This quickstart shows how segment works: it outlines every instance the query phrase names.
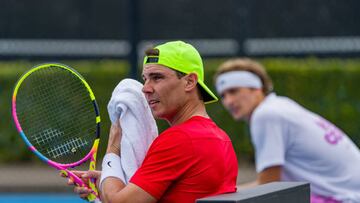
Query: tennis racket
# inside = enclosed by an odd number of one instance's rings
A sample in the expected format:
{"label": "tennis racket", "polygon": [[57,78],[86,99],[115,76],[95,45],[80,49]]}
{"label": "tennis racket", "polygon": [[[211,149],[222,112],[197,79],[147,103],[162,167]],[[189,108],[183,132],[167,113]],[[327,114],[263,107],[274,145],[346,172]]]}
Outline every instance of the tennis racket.
{"label": "tennis racket", "polygon": [[95,170],[96,162],[96,156],[100,137],[100,117],[98,107],[93,93],[90,87],[83,77],[73,69],[65,65],[53,63],[37,65],[21,76],[14,89],[12,100],[12,116],[16,126],[17,130],[29,149],[43,161],[49,165],[59,170],[66,176],[72,180],[76,185],[90,188],[92,191],[87,198],[90,201],[94,201],[98,196],[98,192],[95,185],[96,180],[90,178],[89,183],[85,183],[77,176],[68,169],[81,165],[89,160],[90,164],[89,170]]}

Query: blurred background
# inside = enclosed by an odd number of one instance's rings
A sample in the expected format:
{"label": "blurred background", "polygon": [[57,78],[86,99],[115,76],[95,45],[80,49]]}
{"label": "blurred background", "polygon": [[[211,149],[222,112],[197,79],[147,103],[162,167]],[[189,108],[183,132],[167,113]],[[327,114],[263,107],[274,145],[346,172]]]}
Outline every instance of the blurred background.
{"label": "blurred background", "polygon": [[[55,1],[33,0],[1,0],[0,5],[0,191],[5,195],[9,192],[43,192],[72,191],[64,186],[66,182],[55,175],[57,171],[44,169],[45,165],[26,149],[25,145],[17,133],[11,117],[11,96],[16,80],[27,70],[37,64],[51,61],[64,63],[76,69],[86,78],[93,90],[99,104],[102,121],[102,141],[99,158],[103,155],[110,123],[107,113],[106,106],[113,89],[121,79],[128,77],[139,79],[144,48],[170,40],[183,40],[192,44],[198,49],[204,60],[206,82],[213,89],[213,74],[220,63],[231,57],[244,56],[259,60],[267,69],[273,80],[276,94],[291,97],[307,108],[323,116],[345,131],[356,144],[360,146],[360,94],[358,89],[360,85],[360,2],[355,0],[340,1],[336,0],[269,1],[263,0],[224,0],[220,1],[198,0],[147,1],[141,0],[69,0]],[[221,103],[208,105],[209,115],[230,135],[239,159],[239,166],[252,169],[253,159],[253,150],[249,139],[248,128],[242,123],[233,121],[221,105]],[[167,123],[159,122],[160,130],[167,128]],[[251,178],[253,174],[249,173],[244,179]]]}

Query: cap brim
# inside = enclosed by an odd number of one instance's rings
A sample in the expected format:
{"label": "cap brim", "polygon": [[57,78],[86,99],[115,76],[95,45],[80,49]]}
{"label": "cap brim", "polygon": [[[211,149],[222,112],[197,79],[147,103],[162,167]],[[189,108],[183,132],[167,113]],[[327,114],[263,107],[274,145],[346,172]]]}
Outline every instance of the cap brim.
{"label": "cap brim", "polygon": [[218,101],[218,99],[215,95],[202,81],[198,81],[199,85],[200,83],[203,99],[204,103],[207,104],[213,103]]}

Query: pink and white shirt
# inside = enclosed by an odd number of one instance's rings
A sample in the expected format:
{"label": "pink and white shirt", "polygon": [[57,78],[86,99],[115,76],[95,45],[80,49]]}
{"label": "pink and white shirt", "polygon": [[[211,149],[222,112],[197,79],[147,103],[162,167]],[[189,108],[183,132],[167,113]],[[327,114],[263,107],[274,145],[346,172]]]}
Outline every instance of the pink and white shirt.
{"label": "pink and white shirt", "polygon": [[266,97],[264,101],[254,110],[250,120],[250,128],[252,141],[255,148],[256,156],[256,171],[260,172],[269,167],[281,165],[283,169],[282,174],[282,180],[287,181],[303,181],[310,182],[312,194],[317,195],[344,202],[360,202],[360,150],[345,133],[328,121],[320,116],[304,108],[294,101],[286,97],[277,96],[273,93]]}

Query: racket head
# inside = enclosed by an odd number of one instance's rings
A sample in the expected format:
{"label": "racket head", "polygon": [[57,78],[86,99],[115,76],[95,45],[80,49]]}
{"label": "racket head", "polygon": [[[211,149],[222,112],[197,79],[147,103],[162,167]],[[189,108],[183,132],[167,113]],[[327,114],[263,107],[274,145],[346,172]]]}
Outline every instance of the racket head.
{"label": "racket head", "polygon": [[23,139],[29,148],[42,160],[58,168],[65,167],[74,167],[81,164],[89,159],[93,159],[94,152],[96,157],[97,146],[100,134],[100,117],[98,107],[93,92],[88,84],[82,76],[76,71],[68,66],[57,63],[46,63],[34,67],[22,75],[16,84],[14,89],[12,101],[12,115],[17,129]]}

